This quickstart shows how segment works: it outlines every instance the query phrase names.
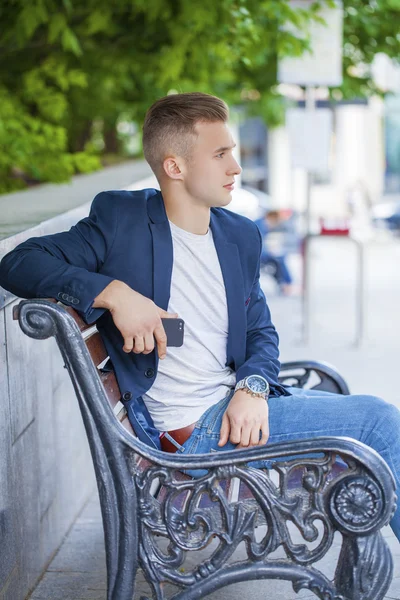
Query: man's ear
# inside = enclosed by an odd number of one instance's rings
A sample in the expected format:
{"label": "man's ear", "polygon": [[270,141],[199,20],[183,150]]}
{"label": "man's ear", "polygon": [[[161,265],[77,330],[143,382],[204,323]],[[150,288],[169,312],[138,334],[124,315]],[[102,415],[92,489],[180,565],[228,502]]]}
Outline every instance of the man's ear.
{"label": "man's ear", "polygon": [[182,167],[183,167],[181,159],[178,157],[169,157],[164,160],[163,165],[163,169],[168,177],[175,180],[179,180],[183,179],[183,172]]}

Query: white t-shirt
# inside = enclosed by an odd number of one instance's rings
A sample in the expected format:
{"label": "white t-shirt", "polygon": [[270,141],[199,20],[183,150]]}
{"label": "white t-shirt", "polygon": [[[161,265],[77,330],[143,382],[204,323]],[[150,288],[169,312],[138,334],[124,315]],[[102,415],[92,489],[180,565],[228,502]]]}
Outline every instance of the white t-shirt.
{"label": "white t-shirt", "polygon": [[212,235],[211,229],[203,236],[180,229],[170,221],[173,244],[173,264],[170,299],[167,311],[176,313],[186,322],[183,347],[168,347],[166,358],[160,361],[157,375],[153,385],[143,398],[157,429],[161,431],[167,431],[181,428],[197,421],[204,412],[223,398],[235,384],[236,379],[234,371],[226,365],[228,329],[228,318],[226,294],[221,270]]}

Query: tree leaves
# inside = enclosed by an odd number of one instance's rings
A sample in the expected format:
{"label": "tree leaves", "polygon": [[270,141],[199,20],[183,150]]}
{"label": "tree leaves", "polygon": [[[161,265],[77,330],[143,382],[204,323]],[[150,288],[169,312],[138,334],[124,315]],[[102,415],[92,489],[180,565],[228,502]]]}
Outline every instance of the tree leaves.
{"label": "tree leaves", "polygon": [[65,51],[70,51],[77,56],[80,56],[82,53],[82,49],[79,42],[77,37],[74,33],[70,28],[67,27],[63,29],[61,40],[62,38],[62,46]]}
{"label": "tree leaves", "polygon": [[[288,0],[205,0],[199,3],[188,0],[108,0],[3,0],[0,6],[0,151],[0,172],[3,190],[20,184],[13,175],[16,168],[42,180],[58,181],[79,170],[85,171],[98,166],[98,158],[88,152],[92,123],[97,129],[117,123],[120,115],[140,123],[148,106],[156,99],[172,90],[185,91],[199,90],[217,94],[233,105],[241,104],[248,112],[261,114],[269,124],[277,124],[282,118],[284,107],[276,88],[277,57],[287,55],[298,56],[308,48],[307,27],[310,19],[319,20],[319,7],[334,4],[333,0],[321,0],[309,3],[307,10],[294,10]],[[400,59],[400,39],[397,26],[400,8],[400,0],[344,0],[344,84],[341,91],[347,97],[375,92],[367,69],[361,78],[354,67],[359,63],[369,65],[377,52],[386,52],[393,57]],[[303,28],[305,35],[299,35],[298,28]]]}
{"label": "tree leaves", "polygon": [[391,9],[398,11],[400,11],[400,0],[388,0],[388,7]]}
{"label": "tree leaves", "polygon": [[66,15],[61,13],[56,13],[50,20],[48,26],[48,40],[51,44],[55,42],[61,38],[63,32],[67,27],[67,19]]}
{"label": "tree leaves", "polygon": [[27,3],[22,9],[18,17],[17,28],[20,32],[20,39],[26,41],[32,38],[33,35],[40,25],[44,24],[48,19],[48,13],[44,1],[40,0],[34,0],[31,2]]}

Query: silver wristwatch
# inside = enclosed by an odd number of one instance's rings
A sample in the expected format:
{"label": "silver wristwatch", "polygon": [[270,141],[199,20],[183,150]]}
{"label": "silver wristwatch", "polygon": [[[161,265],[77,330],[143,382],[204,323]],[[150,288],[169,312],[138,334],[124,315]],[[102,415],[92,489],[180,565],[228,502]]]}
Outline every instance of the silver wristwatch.
{"label": "silver wristwatch", "polygon": [[243,379],[238,382],[235,387],[235,392],[242,389],[254,397],[259,397],[263,398],[267,400],[270,388],[268,382],[264,377],[257,375],[250,375]]}

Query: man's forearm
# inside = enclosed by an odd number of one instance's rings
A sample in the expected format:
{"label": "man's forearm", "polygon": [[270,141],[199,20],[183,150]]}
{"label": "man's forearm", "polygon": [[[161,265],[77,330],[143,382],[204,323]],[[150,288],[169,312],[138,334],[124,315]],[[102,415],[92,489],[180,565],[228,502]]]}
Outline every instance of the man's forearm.
{"label": "man's forearm", "polygon": [[129,286],[123,282],[118,280],[114,280],[107,285],[93,301],[93,308],[103,308],[109,310],[113,310],[115,307],[117,299],[123,294],[130,290]]}
{"label": "man's forearm", "polygon": [[258,278],[252,289],[251,298],[247,312],[246,350],[245,361],[237,370],[236,375],[237,381],[254,374],[263,376],[270,383],[271,394],[286,394],[285,389],[278,383],[278,377],[280,369],[279,354],[279,338],[275,328],[272,322],[270,312],[263,292],[260,287]]}

